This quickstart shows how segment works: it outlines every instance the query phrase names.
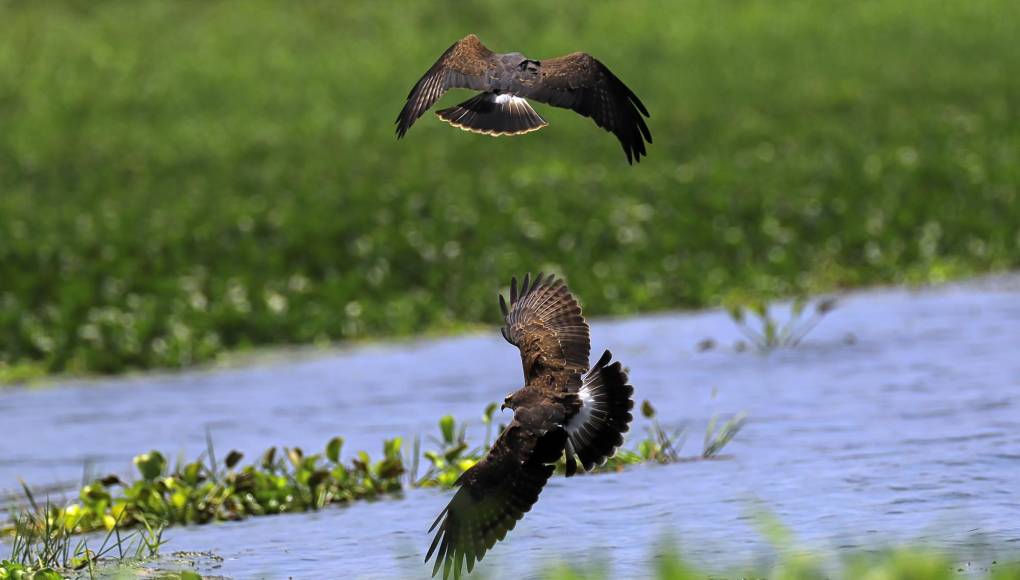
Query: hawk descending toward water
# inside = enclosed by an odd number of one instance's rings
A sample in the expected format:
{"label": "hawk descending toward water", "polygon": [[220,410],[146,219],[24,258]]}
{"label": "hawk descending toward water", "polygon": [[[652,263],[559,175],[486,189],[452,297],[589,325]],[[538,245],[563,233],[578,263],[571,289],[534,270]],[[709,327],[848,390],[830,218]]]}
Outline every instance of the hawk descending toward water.
{"label": "hawk descending toward water", "polygon": [[528,59],[521,53],[493,53],[475,35],[471,34],[450,47],[409,92],[407,101],[396,120],[398,138],[403,137],[412,124],[450,88],[466,88],[483,92],[454,107],[438,111],[437,115],[445,121],[464,130],[496,136],[522,134],[537,130],[548,124],[535,112],[526,99],[530,98],[553,106],[570,109],[593,120],[599,127],[616,134],[631,164],[646,155],[645,142],[652,143],[652,137],[643,117],[649,117],[649,113],[636,95],[603,64],[588,54],[579,52],[542,61]]}
{"label": "hawk descending toward water", "polygon": [[429,530],[438,529],[425,561],[436,555],[433,577],[442,565],[446,579],[452,567],[456,579],[465,563],[469,573],[476,562],[528,512],[554,470],[554,463],[566,453],[566,476],[576,473],[578,460],[585,471],[602,464],[620,445],[632,419],[633,391],[619,362],[611,363],[612,355],[607,349],[594,366],[587,368],[590,349],[589,328],[577,303],[562,280],[540,274],[531,282],[526,274],[518,293],[516,277],[511,282],[509,308],[502,294],[499,299],[506,323],[500,330],[506,340],[520,349],[526,385],[505,398],[503,408],[514,409],[514,417],[482,460],[462,474],[456,483],[460,488]]}

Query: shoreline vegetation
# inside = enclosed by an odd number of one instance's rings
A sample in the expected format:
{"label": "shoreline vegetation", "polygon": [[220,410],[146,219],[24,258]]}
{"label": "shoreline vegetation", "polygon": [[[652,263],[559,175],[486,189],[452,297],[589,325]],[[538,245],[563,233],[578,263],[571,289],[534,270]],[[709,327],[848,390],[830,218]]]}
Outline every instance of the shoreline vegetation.
{"label": "shoreline vegetation", "polygon": [[[667,5],[649,0],[621,5],[482,2],[470,11],[444,11],[438,20],[431,5],[305,3],[285,10],[270,0],[206,2],[200,7],[156,0],[92,3],[67,1],[0,4],[0,341],[0,378],[9,383],[52,374],[93,375],[159,368],[185,368],[253,347],[409,336],[497,322],[496,294],[511,275],[540,270],[562,274],[593,317],[723,305],[732,292],[765,301],[877,284],[933,282],[1020,267],[1020,120],[1009,103],[1020,102],[1020,16],[1012,0],[939,3],[911,0],[841,3],[763,0],[724,5],[706,0]],[[625,166],[617,145],[570,111],[542,108],[553,129],[503,141],[452,130],[429,115],[398,143],[391,124],[411,83],[434,54],[471,31],[496,50],[518,47],[539,59],[578,47],[598,55],[643,97],[656,141],[639,167]],[[447,96],[439,107],[463,99],[460,93]]]}
{"label": "shoreline vegetation", "polygon": [[[38,503],[29,487],[25,485],[26,505],[10,510],[9,521],[0,525],[0,537],[12,535],[28,525],[34,534],[42,534],[41,526],[61,528],[70,534],[132,529],[141,526],[147,529],[235,520],[253,516],[312,511],[331,505],[397,495],[409,488],[451,488],[458,477],[480,459],[502,427],[491,424],[497,405],[493,402],[481,414],[486,433],[483,441],[468,441],[466,424],[458,425],[452,416],[444,416],[439,422],[439,437],[428,436],[429,449],[423,451],[422,439],[417,435],[406,450],[401,437],[384,440],[381,457],[373,458],[365,450],[344,458],[342,436],[331,439],[321,452],[306,454],[301,448],[270,448],[254,461],[242,466],[243,454],[235,450],[218,456],[211,439],[207,437],[207,451],[190,463],[181,458],[172,468],[165,454],[155,450],[134,457],[138,479],[127,483],[114,474],[91,482],[79,489],[77,499],[62,505]],[[745,424],[745,415],[741,413],[720,422],[718,415],[710,418],[701,453],[693,457],[679,454],[686,438],[683,429],[667,431],[658,422],[656,409],[646,400],[639,408],[646,424],[643,434],[631,439],[606,464],[591,473],[620,471],[628,466],[646,463],[663,464],[715,458]],[[562,457],[556,469],[562,475],[564,468]]]}

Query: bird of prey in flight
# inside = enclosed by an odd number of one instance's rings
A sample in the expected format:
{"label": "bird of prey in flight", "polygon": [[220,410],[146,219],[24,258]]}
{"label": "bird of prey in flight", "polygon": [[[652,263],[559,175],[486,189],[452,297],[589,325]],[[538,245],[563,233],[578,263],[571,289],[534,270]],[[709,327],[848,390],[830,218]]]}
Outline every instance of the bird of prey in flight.
{"label": "bird of prey in flight", "polygon": [[576,474],[578,461],[586,472],[603,463],[617,451],[632,419],[633,389],[620,363],[613,361],[609,349],[589,369],[590,331],[578,304],[561,278],[539,274],[532,282],[526,274],[518,291],[516,277],[511,280],[509,306],[503,296],[498,297],[506,324],[500,329],[505,339],[520,349],[525,385],[505,398],[503,407],[514,410],[514,417],[482,460],[463,473],[455,484],[459,489],[428,531],[437,530],[425,559],[436,558],[432,576],[442,567],[445,580],[452,569],[458,579],[465,564],[468,572],[498,540],[502,540],[537,500],[557,461],[566,454],[566,476]]}
{"label": "bird of prey in flight", "polygon": [[402,137],[416,120],[451,88],[474,89],[482,93],[456,106],[438,111],[436,115],[451,125],[469,131],[495,136],[524,134],[545,127],[548,123],[534,111],[527,99],[532,99],[557,107],[566,108],[593,119],[597,126],[613,133],[619,140],[630,164],[646,155],[645,142],[652,143],[652,137],[643,117],[649,117],[648,111],[635,94],[602,63],[586,53],[578,52],[542,61],[529,59],[520,53],[495,53],[484,46],[477,36],[470,34],[450,47],[413,87],[396,121],[398,138]]}

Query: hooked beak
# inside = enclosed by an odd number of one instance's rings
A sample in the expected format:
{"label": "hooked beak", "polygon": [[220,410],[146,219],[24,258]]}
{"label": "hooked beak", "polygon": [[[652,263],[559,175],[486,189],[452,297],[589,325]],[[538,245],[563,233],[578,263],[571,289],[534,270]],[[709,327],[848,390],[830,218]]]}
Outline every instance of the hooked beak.
{"label": "hooked beak", "polygon": [[505,401],[500,407],[501,412],[505,410],[507,407]]}

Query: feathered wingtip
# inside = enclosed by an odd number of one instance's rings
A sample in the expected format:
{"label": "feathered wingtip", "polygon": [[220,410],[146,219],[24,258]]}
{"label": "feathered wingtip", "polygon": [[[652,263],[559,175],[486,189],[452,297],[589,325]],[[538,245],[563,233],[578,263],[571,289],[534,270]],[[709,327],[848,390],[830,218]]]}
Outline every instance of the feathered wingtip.
{"label": "feathered wingtip", "polygon": [[[516,276],[512,276],[509,291],[509,301],[501,292],[498,296],[499,304],[501,312],[505,320],[510,314],[513,305],[533,291],[541,287],[553,285],[557,280],[556,274],[550,274],[546,277],[543,272],[539,272],[532,282],[530,272],[525,274],[521,282],[520,289],[518,292],[518,281]],[[501,329],[505,339],[509,340],[505,328]]]}
{"label": "feathered wingtip", "polygon": [[584,402],[584,408],[566,425],[571,439],[568,448],[572,448],[586,472],[606,462],[623,443],[623,434],[628,431],[633,417],[630,411],[633,407],[633,387],[627,382],[628,378],[620,362],[612,362],[612,353],[607,349],[583,378],[579,394]]}
{"label": "feathered wingtip", "polygon": [[533,291],[541,287],[553,285],[557,280],[556,274],[550,274],[547,276],[541,271],[535,276],[533,282],[530,272],[525,274],[521,282],[519,292],[518,289],[518,280],[516,276],[511,277],[509,292],[509,301],[501,294],[499,295],[500,307],[504,316],[508,315],[513,305]]}

